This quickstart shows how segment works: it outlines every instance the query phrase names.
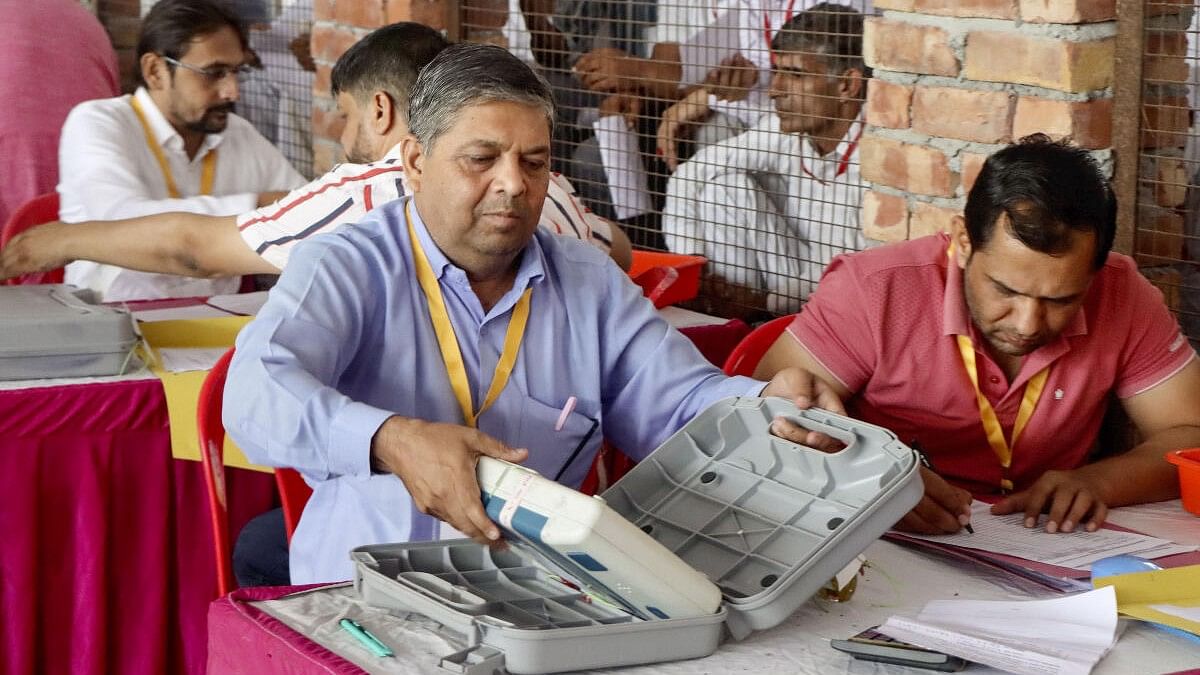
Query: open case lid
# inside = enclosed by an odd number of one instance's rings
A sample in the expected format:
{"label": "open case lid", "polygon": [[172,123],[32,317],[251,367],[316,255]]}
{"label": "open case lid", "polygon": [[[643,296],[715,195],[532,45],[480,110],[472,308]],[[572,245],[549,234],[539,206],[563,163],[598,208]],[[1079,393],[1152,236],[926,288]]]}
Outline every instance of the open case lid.
{"label": "open case lid", "polygon": [[[776,398],[732,398],[718,402],[692,420],[602,495],[612,508],[721,587],[731,634],[737,639],[782,622],[919,501],[923,492],[916,454],[885,429],[821,410],[800,410],[787,400]],[[768,427],[776,416],[785,416],[810,429],[821,431],[847,445],[832,455],[773,436]]]}
{"label": "open case lid", "polygon": [[93,304],[91,291],[67,285],[48,285],[0,286],[0,356],[35,356],[57,354],[104,353],[127,350],[137,339],[135,325],[129,312],[122,309]]}

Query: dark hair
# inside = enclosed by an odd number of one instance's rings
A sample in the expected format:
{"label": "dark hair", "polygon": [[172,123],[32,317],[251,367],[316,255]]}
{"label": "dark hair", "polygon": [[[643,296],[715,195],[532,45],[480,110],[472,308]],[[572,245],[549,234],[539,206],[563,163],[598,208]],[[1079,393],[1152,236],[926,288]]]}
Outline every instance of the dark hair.
{"label": "dark hair", "polygon": [[859,69],[865,78],[870,76],[870,69],[866,66],[862,55],[863,15],[855,9],[844,5],[826,2],[815,5],[795,15],[783,25],[771,41],[771,52],[796,52],[817,54],[828,60],[834,71],[831,75],[839,75],[851,69]]}
{"label": "dark hair", "polygon": [[1116,199],[1097,162],[1087,151],[1039,133],[1031,135],[991,155],[985,162],[967,198],[964,215],[972,250],[981,250],[986,247],[1002,214],[1007,216],[1006,229],[1014,238],[1033,250],[1052,255],[1060,255],[1071,249],[1075,233],[1093,233],[1096,239],[1095,270],[1103,266],[1113,243],[1116,227]]}
{"label": "dark hair", "polygon": [[344,92],[358,99],[371,95],[376,91],[384,91],[391,97],[396,108],[403,113],[407,112],[409,94],[420,70],[450,44],[436,30],[423,25],[410,22],[399,22],[375,30],[349,48],[337,61],[331,73],[331,89],[334,96]]}
{"label": "dark hair", "polygon": [[[153,53],[179,60],[189,48],[191,40],[214,33],[225,27],[233,29],[237,35],[243,51],[248,51],[248,41],[245,27],[236,13],[226,4],[212,0],[159,0],[143,18],[137,49],[137,58],[139,63],[144,54]],[[138,85],[146,84],[139,65],[135,70]],[[168,63],[169,72],[174,72],[174,65]]]}
{"label": "dark hair", "polygon": [[513,102],[542,108],[552,132],[554,121],[554,103],[550,85],[526,64],[505,49],[494,45],[464,43],[449,46],[436,56],[419,74],[412,90],[409,102],[409,127],[427,153],[431,151],[435,140],[452,127],[461,111],[471,105],[490,102]]}

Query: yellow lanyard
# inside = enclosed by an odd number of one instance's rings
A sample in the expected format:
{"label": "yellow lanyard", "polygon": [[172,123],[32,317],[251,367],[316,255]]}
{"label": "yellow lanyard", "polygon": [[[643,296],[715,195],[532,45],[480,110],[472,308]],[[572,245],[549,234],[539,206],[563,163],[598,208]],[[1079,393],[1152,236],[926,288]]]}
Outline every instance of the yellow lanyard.
{"label": "yellow lanyard", "polygon": [[409,213],[410,202],[405,205],[405,215],[412,248],[417,278],[427,300],[431,319],[450,383],[468,426],[477,427],[477,418],[492,405],[506,385],[510,377],[522,343],[530,311],[532,288],[527,288],[514,306],[505,337],[503,350],[495,368],[489,389],[482,405],[478,411],[473,411],[473,399],[460,348],[436,277],[418,238]]}
{"label": "yellow lanyard", "polygon": [[[1049,365],[1030,378],[1026,384],[1013,429],[1011,440],[1006,440],[997,415],[993,407],[980,389],[974,346],[969,336],[957,335],[956,339],[964,366],[975,390],[980,416],[989,444],[1005,471],[1000,483],[1001,488],[1006,491],[1014,489],[1008,474],[1012,457],[1012,450],[1032,415],[1042,394],[1050,369]],[[953,242],[947,252],[952,264],[954,247]]]}
{"label": "yellow lanyard", "polygon": [[[166,184],[169,197],[177,199],[181,197],[166,159],[154,136],[149,123],[136,96],[132,96],[129,100],[142,127],[147,144],[158,163]],[[200,191],[201,195],[211,195],[214,180],[217,154],[217,149],[212,149],[207,153],[202,161],[202,171]]]}

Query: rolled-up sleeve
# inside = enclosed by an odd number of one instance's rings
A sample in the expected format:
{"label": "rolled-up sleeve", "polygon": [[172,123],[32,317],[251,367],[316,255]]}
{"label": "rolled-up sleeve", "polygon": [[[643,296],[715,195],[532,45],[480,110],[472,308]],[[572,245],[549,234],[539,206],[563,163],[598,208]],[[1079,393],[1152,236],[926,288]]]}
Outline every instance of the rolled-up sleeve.
{"label": "rolled-up sleeve", "polygon": [[338,391],[338,382],[360,352],[364,327],[369,321],[374,301],[372,273],[364,265],[351,263],[357,258],[349,244],[335,236],[318,238],[297,250],[259,315],[239,336],[225,391],[223,419],[227,429],[251,461],[268,465],[293,467],[318,480],[341,476],[367,477],[370,473],[370,445],[376,430],[393,413],[358,401]]}

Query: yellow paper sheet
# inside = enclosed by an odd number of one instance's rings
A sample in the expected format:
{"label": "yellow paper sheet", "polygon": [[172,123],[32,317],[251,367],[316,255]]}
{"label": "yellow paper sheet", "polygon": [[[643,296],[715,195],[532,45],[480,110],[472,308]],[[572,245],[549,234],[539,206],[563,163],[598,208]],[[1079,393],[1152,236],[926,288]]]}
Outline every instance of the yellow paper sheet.
{"label": "yellow paper sheet", "polygon": [[1155,606],[1174,606],[1180,608],[1200,608],[1200,565],[1192,565],[1177,568],[1118,575],[1098,579],[1094,582],[1096,587],[1113,586],[1116,592],[1119,612],[1130,617],[1163,624],[1200,635],[1200,622],[1158,610]]}
{"label": "yellow paper sheet", "polygon": [[[237,334],[253,317],[233,316],[226,317],[141,323],[140,330],[155,354],[150,369],[163,383],[169,414],[172,454],[175,458],[196,461],[201,460],[196,417],[196,412],[200,389],[208,371],[168,372],[162,369],[157,350],[167,348],[232,347]],[[224,447],[224,462],[226,466],[250,469],[269,473],[274,469],[251,463],[227,435]]]}

